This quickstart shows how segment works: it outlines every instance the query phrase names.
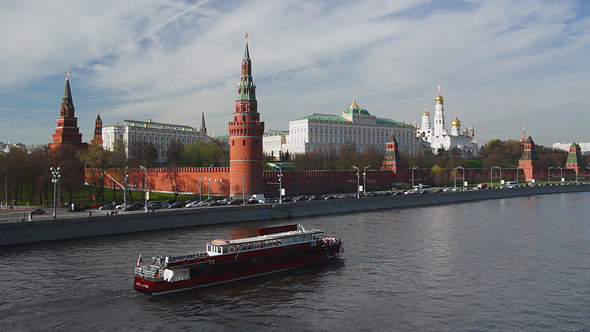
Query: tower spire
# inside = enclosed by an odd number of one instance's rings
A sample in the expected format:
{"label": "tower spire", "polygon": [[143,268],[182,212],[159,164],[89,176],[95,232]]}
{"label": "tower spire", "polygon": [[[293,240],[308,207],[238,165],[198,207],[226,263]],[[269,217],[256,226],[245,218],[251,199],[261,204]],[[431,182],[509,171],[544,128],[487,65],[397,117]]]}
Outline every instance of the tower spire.
{"label": "tower spire", "polygon": [[238,88],[238,93],[235,103],[235,109],[232,122],[230,122],[228,127],[230,136],[230,195],[234,196],[238,196],[263,193],[263,161],[262,138],[264,131],[264,122],[260,121],[260,115],[257,111],[257,102],[255,92],[255,86],[253,82],[250,59],[246,34],[244,57],[242,61],[240,82]]}
{"label": "tower spire", "polygon": [[64,94],[62,100],[62,104],[60,110],[60,115],[63,117],[73,117],[75,108],[74,108],[72,95],[70,86],[69,81],[69,71],[66,71],[66,77],[64,90]]}
{"label": "tower spire", "polygon": [[205,119],[204,112],[202,112],[202,122],[200,130],[199,130],[202,134],[207,135],[207,131],[205,123]]}

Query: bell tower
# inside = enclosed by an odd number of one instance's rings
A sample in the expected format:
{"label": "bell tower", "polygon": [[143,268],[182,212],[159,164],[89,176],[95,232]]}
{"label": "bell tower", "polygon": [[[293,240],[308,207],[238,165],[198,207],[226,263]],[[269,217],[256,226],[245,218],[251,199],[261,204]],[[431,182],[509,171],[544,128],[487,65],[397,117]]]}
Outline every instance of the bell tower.
{"label": "bell tower", "polygon": [[230,195],[234,197],[243,195],[259,194],[263,193],[263,155],[262,138],[264,130],[264,122],[260,122],[260,115],[257,110],[257,103],[255,91],[255,86],[252,79],[251,60],[249,55],[248,42],[246,33],[244,56],[242,61],[240,82],[238,89],[237,98],[235,102],[235,110],[233,116],[233,121],[229,123],[230,149]]}

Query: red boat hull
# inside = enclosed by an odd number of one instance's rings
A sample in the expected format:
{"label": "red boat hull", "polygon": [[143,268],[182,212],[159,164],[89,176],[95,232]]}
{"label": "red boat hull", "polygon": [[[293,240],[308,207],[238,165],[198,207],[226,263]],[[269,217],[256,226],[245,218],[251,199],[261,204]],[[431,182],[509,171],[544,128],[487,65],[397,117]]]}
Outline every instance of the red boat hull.
{"label": "red boat hull", "polygon": [[197,266],[191,266],[187,265],[186,269],[190,271],[190,279],[169,282],[162,280],[145,279],[135,275],[134,288],[139,291],[157,295],[228,282],[265,275],[297,268],[312,264],[324,262],[335,256],[336,252],[326,251],[325,247],[317,246],[312,247],[308,245],[297,245],[275,248],[269,248],[263,251],[249,252],[216,256],[208,263]]}

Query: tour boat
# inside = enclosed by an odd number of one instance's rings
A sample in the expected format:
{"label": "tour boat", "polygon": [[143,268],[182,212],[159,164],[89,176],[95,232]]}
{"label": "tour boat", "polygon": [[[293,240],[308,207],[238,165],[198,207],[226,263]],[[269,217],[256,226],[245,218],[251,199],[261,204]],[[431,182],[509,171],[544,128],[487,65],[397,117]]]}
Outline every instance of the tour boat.
{"label": "tour boat", "polygon": [[323,262],[335,257],[341,257],[343,250],[343,242],[338,238],[324,237],[324,231],[314,229],[306,231],[302,225],[294,224],[257,229],[257,237],[244,238],[229,240],[221,240],[217,239],[207,243],[205,252],[185,255],[153,257],[150,265],[142,265],[142,259],[140,254],[135,271],[134,288],[139,291],[157,295],[223,283],[289,270],[311,264]]}

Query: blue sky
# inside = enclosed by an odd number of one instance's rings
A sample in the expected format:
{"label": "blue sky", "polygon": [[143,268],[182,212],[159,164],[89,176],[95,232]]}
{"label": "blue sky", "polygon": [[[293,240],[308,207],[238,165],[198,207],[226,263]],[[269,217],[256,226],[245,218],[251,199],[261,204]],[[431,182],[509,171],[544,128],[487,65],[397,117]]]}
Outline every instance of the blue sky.
{"label": "blue sky", "polygon": [[171,0],[35,1],[0,1],[0,118],[0,141],[46,144],[51,141],[60,107],[66,70],[70,71],[71,86],[79,125],[85,141],[90,141],[96,116],[99,112],[106,126],[124,119],[147,120],[200,127],[201,112],[205,112],[209,134],[227,135],[227,124],[231,119],[239,76],[245,33],[249,33],[249,44],[260,114],[268,129],[288,129],[288,121],[314,112],[336,114],[350,105],[354,96],[359,105],[375,115],[418,124],[425,105],[432,111],[438,85],[442,86],[448,124],[456,114],[466,128],[472,119],[480,145],[492,138],[519,139],[525,126],[538,144],[549,145],[555,142],[590,141],[588,133],[590,96],[590,1],[495,0],[441,1],[402,0],[394,1],[175,1]]}

